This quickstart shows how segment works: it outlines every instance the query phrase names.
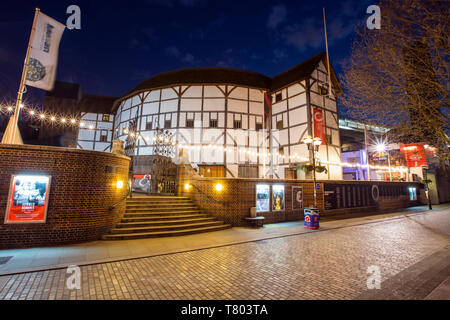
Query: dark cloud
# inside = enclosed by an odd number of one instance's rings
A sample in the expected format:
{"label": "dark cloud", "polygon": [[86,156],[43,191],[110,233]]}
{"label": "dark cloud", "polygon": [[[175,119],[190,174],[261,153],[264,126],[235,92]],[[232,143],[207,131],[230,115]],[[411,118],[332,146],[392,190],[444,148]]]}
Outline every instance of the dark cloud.
{"label": "dark cloud", "polygon": [[279,48],[275,48],[273,51],[273,52],[275,59],[273,60],[277,61],[281,59],[286,58],[288,56],[286,51],[283,49]]}
{"label": "dark cloud", "polygon": [[175,46],[169,46],[171,47],[167,47],[166,50],[165,50],[168,55],[175,57],[177,57],[177,58],[181,56],[181,53],[179,49]]}
{"label": "dark cloud", "polygon": [[276,6],[272,7],[267,23],[267,27],[271,29],[275,29],[278,25],[285,21],[287,16],[287,9],[285,5],[281,4]]}
{"label": "dark cloud", "polygon": [[165,49],[165,51],[168,55],[173,57],[182,62],[189,65],[196,66],[200,65],[200,60],[196,59],[193,54],[189,53],[182,53],[178,47],[174,46],[170,46]]}
{"label": "dark cloud", "polygon": [[297,48],[301,52],[306,50],[310,48],[317,48],[321,46],[323,42],[323,27],[320,26],[316,20],[312,18],[308,18],[300,25],[295,24],[291,25],[286,28],[285,39],[286,44],[291,45]]}
{"label": "dark cloud", "polygon": [[151,45],[157,42],[159,38],[158,37],[154,29],[149,27],[145,27],[143,28],[138,30],[134,32],[132,37],[130,37],[129,45],[131,49],[135,49],[137,48],[147,50],[147,51],[151,49]]}

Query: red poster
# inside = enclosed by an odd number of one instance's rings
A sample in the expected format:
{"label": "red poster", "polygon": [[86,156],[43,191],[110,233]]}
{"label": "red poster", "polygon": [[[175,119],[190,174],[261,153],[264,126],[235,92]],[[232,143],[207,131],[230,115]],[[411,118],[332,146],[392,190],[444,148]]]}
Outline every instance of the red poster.
{"label": "red poster", "polygon": [[322,140],[322,144],[325,144],[326,142],[325,124],[324,121],[323,116],[323,112],[322,110],[317,108],[313,108],[314,138],[318,137]]}
{"label": "red poster", "polygon": [[425,152],[425,148],[423,143],[418,143],[414,144],[409,144],[405,145],[401,144],[400,147],[401,152],[404,154],[407,164],[408,167],[415,167],[426,166],[427,164],[426,156]]}
{"label": "red poster", "polygon": [[16,175],[12,177],[6,215],[5,216],[5,223],[45,223],[47,210],[51,176]]}

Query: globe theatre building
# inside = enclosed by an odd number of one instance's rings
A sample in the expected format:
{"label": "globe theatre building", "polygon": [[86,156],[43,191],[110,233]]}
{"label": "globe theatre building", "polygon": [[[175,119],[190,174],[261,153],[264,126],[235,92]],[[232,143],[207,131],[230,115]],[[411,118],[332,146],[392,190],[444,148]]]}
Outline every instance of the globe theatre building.
{"label": "globe theatre building", "polygon": [[321,110],[326,137],[317,153],[317,158],[328,170],[317,175],[318,179],[342,180],[341,158],[337,103],[336,98],[342,90],[335,75],[331,69],[332,92],[328,96],[328,73],[325,53],[321,53],[272,78],[258,73],[228,68],[193,68],[161,73],[145,81],[124,96],[114,101],[110,113],[89,111],[82,114],[83,127],[78,130],[77,148],[109,151],[113,139],[127,142],[131,134],[136,140],[134,156],[148,156],[153,154],[156,130],[163,128],[173,134],[177,150],[175,158],[179,155],[181,148],[192,166],[205,176],[220,177],[263,177],[304,179],[309,178],[299,167],[310,162],[311,152],[302,141],[306,135],[315,136],[313,109]]}

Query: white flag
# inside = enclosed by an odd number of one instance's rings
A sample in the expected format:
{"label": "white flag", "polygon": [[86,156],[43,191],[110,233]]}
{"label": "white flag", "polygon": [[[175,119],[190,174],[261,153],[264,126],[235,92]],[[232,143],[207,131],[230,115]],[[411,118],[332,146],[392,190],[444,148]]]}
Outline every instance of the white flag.
{"label": "white flag", "polygon": [[57,21],[40,12],[39,11],[37,18],[29,56],[29,63],[27,72],[25,85],[31,86],[45,90],[50,91],[53,89],[56,73],[59,46],[61,37],[66,26]]}

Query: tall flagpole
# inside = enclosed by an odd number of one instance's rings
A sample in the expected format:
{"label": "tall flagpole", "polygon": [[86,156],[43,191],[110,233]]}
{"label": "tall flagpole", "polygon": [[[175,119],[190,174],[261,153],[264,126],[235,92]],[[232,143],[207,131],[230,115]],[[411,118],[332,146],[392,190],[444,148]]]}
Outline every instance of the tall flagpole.
{"label": "tall flagpole", "polygon": [[326,20],[325,13],[325,8],[323,8],[324,29],[325,35],[326,52],[327,58],[328,76],[328,88],[329,86],[328,92],[328,96],[331,97],[331,72],[330,65],[329,54],[327,38]]}
{"label": "tall flagpole", "polygon": [[[22,99],[24,91],[26,77],[28,69],[29,61],[29,56],[36,26],[37,19],[40,9],[36,8],[35,14],[32,27],[25,58],[22,75],[16,102],[16,107],[15,109],[11,133],[12,135],[11,137],[6,137],[7,140],[9,139],[9,141],[2,141],[2,142],[16,144],[23,144],[18,127],[18,122],[20,113],[20,109],[22,105]],[[19,136],[18,138],[19,143],[16,142],[16,132]],[[6,130],[5,135],[7,134],[8,130]]]}

